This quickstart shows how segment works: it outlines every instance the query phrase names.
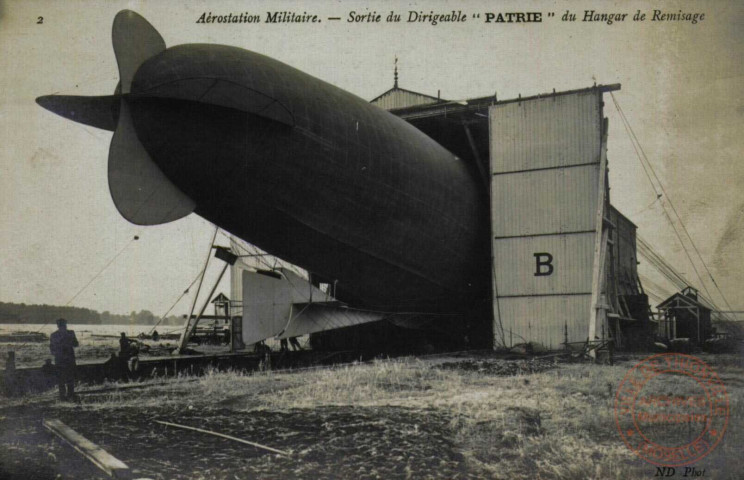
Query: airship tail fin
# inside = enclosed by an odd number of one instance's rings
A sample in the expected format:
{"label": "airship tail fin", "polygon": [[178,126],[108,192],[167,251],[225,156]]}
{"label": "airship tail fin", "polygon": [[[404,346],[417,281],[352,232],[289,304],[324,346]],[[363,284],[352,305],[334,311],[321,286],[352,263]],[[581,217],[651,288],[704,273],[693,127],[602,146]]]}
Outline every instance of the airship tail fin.
{"label": "airship tail fin", "polygon": [[118,121],[110,146],[108,164],[108,177],[110,193],[117,209],[124,218],[137,225],[153,225],[165,223],[184,217],[194,210],[196,204],[168,179],[152,159],[138,138],[133,122],[127,95],[131,92],[132,80],[138,68],[144,61],[165,50],[165,43],[160,35],[143,17],[129,10],[123,10],[115,17],[112,30],[113,45],[119,67],[121,92]]}
{"label": "airship tail fin", "polygon": [[36,98],[37,104],[56,114],[79,123],[110,131],[115,131],[120,100],[117,95],[92,97],[84,96],[58,95],[49,95]]}
{"label": "airship tail fin", "polygon": [[139,140],[132,121],[130,108],[126,100],[122,99],[118,124],[110,145],[108,164],[108,173],[109,189],[116,208],[125,219],[137,225],[155,225],[174,221],[187,215],[195,209],[195,203],[168,179],[152,159]]}
{"label": "airship tail fin", "polygon": [[138,14],[129,10],[122,10],[115,16],[112,28],[112,42],[119,69],[122,94],[127,94],[131,92],[132,81],[136,72],[142,63],[166,49],[165,41],[157,31],[148,21]]}

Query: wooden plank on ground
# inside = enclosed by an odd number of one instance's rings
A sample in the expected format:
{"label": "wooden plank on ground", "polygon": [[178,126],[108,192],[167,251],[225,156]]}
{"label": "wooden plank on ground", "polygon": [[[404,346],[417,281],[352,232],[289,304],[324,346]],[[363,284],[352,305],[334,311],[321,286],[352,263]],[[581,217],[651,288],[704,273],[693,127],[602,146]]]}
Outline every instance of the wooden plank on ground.
{"label": "wooden plank on ground", "polygon": [[128,466],[122,462],[57,419],[44,419],[43,426],[69,444],[80,453],[109,475],[115,478],[131,478],[131,474]]}

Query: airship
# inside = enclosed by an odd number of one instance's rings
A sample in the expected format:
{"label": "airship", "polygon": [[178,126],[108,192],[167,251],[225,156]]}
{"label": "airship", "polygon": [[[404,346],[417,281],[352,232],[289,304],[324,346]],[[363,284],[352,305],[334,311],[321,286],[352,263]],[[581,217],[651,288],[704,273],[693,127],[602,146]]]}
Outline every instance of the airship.
{"label": "airship", "polygon": [[123,218],[136,225],[155,225],[175,221],[193,212],[249,243],[336,284],[335,298],[355,307],[388,312],[462,314],[489,296],[490,265],[487,203],[472,170],[462,160],[408,122],[348,92],[272,58],[242,48],[211,44],[184,44],[168,48],[156,29],[137,13],[125,10],[116,14],[111,34],[121,80],[112,95],[95,97],[52,95],[37,98],[38,105],[73,121],[113,132],[108,159],[108,183],[114,205]]}

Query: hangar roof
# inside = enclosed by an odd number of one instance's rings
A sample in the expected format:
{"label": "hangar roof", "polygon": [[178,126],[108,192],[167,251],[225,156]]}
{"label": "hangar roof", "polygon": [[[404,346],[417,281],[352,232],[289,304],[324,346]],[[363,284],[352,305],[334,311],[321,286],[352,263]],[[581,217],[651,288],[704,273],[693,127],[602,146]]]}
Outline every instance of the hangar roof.
{"label": "hangar roof", "polygon": [[383,106],[382,102],[377,102],[378,106],[386,108],[393,114],[407,121],[439,143],[474,168],[474,174],[482,179],[483,194],[488,196],[489,175],[487,174],[489,153],[488,108],[493,105],[526,101],[535,99],[594,91],[608,92],[621,89],[619,84],[599,85],[581,89],[543,94],[504,100],[498,100],[496,95],[453,101],[440,99],[398,88],[396,80],[394,88],[372,101],[374,103],[389,94],[386,98],[404,100],[407,94],[412,101],[418,99],[422,103],[405,105],[403,101],[394,105],[392,101]]}
{"label": "hangar roof", "polygon": [[443,102],[439,98],[400,88],[397,85],[370,101],[370,103],[387,110],[391,110],[415,106],[436,104]]}
{"label": "hangar roof", "polygon": [[711,307],[705,304],[698,294],[697,290],[687,286],[681,293],[679,292],[672,295],[657,306],[659,310],[674,308],[678,305],[675,301],[677,300],[686,305],[692,307],[697,307],[703,310],[712,311]]}

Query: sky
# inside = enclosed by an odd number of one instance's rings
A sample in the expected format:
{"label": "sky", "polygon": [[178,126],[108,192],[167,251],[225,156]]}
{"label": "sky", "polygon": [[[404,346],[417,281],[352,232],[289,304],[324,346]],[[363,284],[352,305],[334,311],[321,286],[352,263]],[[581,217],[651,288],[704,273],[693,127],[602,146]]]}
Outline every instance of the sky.
{"label": "sky", "polygon": [[[119,314],[146,309],[162,316],[198,274],[215,228],[196,214],[165,225],[137,228],[118,215],[108,192],[106,162],[112,133],[70,122],[35,105],[34,98],[45,94],[102,95],[112,94],[119,77],[110,39],[112,18],[125,7],[141,14],[159,31],[169,46],[185,43],[214,43],[232,45],[263,53],[369,100],[392,87],[393,59],[398,58],[400,87],[449,99],[463,99],[495,94],[501,99],[621,82],[616,97],[667,194],[658,201],[609,95],[605,95],[605,113],[610,123],[608,151],[612,203],[638,226],[640,234],[695,285],[702,286],[663,212],[670,199],[732,309],[743,309],[744,235],[743,93],[744,6],[738,2],[492,2],[257,2],[143,1],[0,2],[0,301],[80,306]],[[406,19],[408,11],[481,13],[481,19],[458,24],[399,23],[348,23],[349,12],[387,14],[393,9]],[[250,12],[264,16],[274,10],[314,13],[324,21],[319,24],[196,24],[202,13],[220,14]],[[521,11],[544,12],[541,24],[485,24],[484,13]],[[653,11],[706,13],[703,22],[650,22]],[[629,13],[624,22],[581,22],[585,9],[603,13]],[[697,267],[715,301],[725,306],[701,263]],[[190,304],[188,296],[175,307],[174,313],[186,313]],[[649,16],[643,23],[630,20],[638,9]],[[578,15],[575,23],[560,20],[567,10]],[[207,284],[219,273],[216,264],[208,271]],[[651,279],[656,278],[644,263],[639,268]]]}

